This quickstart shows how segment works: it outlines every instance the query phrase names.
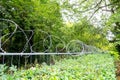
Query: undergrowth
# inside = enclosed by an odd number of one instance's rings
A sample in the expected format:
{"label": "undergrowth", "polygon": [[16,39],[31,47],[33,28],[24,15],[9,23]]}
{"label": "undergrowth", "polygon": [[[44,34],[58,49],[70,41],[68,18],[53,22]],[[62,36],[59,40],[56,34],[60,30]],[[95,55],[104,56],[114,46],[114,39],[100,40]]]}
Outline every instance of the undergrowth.
{"label": "undergrowth", "polygon": [[35,66],[28,69],[18,69],[14,66],[10,67],[4,66],[6,65],[1,65],[0,68],[0,80],[116,80],[115,75],[115,70],[113,57],[108,54],[87,54],[89,55],[76,56],[69,58],[57,61],[55,64],[56,65],[48,65],[45,63],[41,64],[43,65],[36,64]]}

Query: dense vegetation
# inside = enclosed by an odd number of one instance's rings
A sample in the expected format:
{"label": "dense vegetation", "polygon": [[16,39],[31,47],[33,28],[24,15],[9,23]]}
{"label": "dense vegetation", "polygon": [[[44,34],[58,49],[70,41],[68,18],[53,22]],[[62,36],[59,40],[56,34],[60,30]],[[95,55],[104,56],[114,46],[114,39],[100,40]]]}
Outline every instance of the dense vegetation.
{"label": "dense vegetation", "polygon": [[17,70],[15,66],[13,66],[8,69],[9,73],[9,74],[5,72],[6,70],[6,66],[0,66],[1,67],[0,74],[1,75],[0,78],[2,80],[87,80],[85,79],[94,80],[116,80],[115,75],[115,69],[114,64],[113,57],[108,54],[87,54],[89,55],[77,56],[70,57],[66,59],[64,59],[59,61],[54,65],[49,66],[44,63],[41,65],[35,64],[37,65],[26,70]]}
{"label": "dense vegetation", "polygon": [[[61,46],[63,49],[64,44],[68,44],[71,40],[79,40],[84,42],[89,45],[92,45],[105,50],[111,49],[111,45],[110,47],[108,40],[106,38],[107,30],[113,28],[109,28],[112,23],[115,23],[115,21],[110,22],[111,20],[111,18],[108,24],[106,19],[106,26],[103,22],[100,28],[98,25],[94,25],[88,18],[90,17],[90,15],[84,16],[83,14],[84,10],[91,8],[92,3],[96,4],[94,3],[98,2],[93,0],[90,1],[91,4],[86,4],[89,2],[81,3],[82,4],[83,4],[87,7],[79,6],[78,7],[78,8],[73,8],[75,5],[73,1],[73,5],[68,2],[66,0],[62,2],[61,1],[47,0],[32,0],[28,1],[18,0],[10,0],[4,1],[6,0],[1,0],[0,3],[1,10],[0,11],[0,19],[6,19],[14,21],[18,26],[16,32],[11,37],[10,34],[15,31],[16,26],[12,23],[10,21],[0,20],[0,23],[2,36],[6,35],[8,36],[2,37],[2,49],[6,51],[7,52],[43,52],[47,50],[47,52],[57,52],[55,51],[56,45],[60,50]],[[101,1],[99,4],[95,9],[93,7],[93,11],[99,7],[104,1],[103,2],[100,0]],[[52,36],[52,40],[53,42],[51,46],[50,45],[50,38],[49,34],[50,35]],[[81,10],[83,10],[83,12],[79,13],[79,7],[82,7]],[[104,14],[101,19],[103,19],[104,20],[105,16]],[[73,18],[74,22],[70,22]],[[78,5],[79,3],[83,1],[78,1]],[[110,8],[114,5],[116,4],[112,4]],[[67,17],[68,16],[72,18],[70,19],[68,18]],[[67,21],[63,21],[66,19],[67,18]],[[119,40],[119,35],[118,37],[116,36]],[[64,50],[63,52],[68,52]],[[71,13],[71,16],[68,14]],[[116,16],[118,14],[116,13],[115,13]],[[74,19],[73,17],[75,17],[75,21]],[[57,38],[55,37],[53,36],[57,36]],[[109,24],[109,27],[105,27],[108,26]],[[111,16],[114,16],[114,13],[113,15]],[[119,21],[116,19],[115,19],[115,20]],[[116,31],[119,32],[119,30]],[[117,45],[119,43],[118,41]],[[88,12],[90,11],[85,11]],[[92,13],[91,11],[90,14]],[[8,34],[9,32],[9,36]]]}
{"label": "dense vegetation", "polygon": [[[79,53],[83,51],[90,52],[97,52],[98,48],[102,53],[107,52],[113,56],[115,60],[119,60],[120,50],[120,12],[120,0],[0,0],[0,52],[4,53],[8,52],[13,53],[33,53],[37,52],[50,53]],[[94,55],[85,55],[80,57],[76,57],[68,59],[63,59],[67,56],[63,55],[59,55],[55,56],[51,55],[29,56],[0,56],[0,63],[6,63],[6,65],[1,65],[1,69],[0,75],[3,80],[6,79],[6,80],[21,79],[26,80],[32,77],[36,80],[40,78],[44,80],[46,79],[57,80],[71,80],[87,79],[110,80],[110,79],[114,80],[115,78],[114,71],[113,60],[110,55],[106,54],[98,54]],[[30,70],[33,68],[26,70],[21,70],[23,71],[18,70],[14,66],[7,68],[6,66],[14,65],[21,66],[32,63],[42,63],[45,62],[44,65],[34,67],[35,70]],[[52,66],[47,66],[51,64],[56,62],[56,64]],[[97,72],[96,67],[99,68],[100,71]],[[60,60],[63,58],[62,62],[55,60]],[[87,70],[83,69],[87,66]],[[101,65],[103,67],[97,67]],[[88,74],[90,70],[90,75]],[[61,74],[65,74],[64,76]],[[88,73],[85,72],[88,71]]]}

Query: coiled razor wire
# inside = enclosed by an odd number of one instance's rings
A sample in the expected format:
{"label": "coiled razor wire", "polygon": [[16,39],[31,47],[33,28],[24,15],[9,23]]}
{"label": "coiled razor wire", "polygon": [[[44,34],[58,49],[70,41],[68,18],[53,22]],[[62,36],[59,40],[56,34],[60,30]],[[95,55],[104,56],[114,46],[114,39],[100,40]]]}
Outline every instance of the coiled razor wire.
{"label": "coiled razor wire", "polygon": [[[11,59],[11,63],[12,65],[13,58],[15,55],[19,56],[19,66],[20,64],[20,57],[23,56],[24,56],[24,57],[27,61],[27,57],[28,58],[32,55],[49,55],[64,54],[64,55],[68,54],[72,55],[75,54],[79,55],[93,53],[98,53],[103,51],[101,50],[100,49],[95,47],[96,46],[87,45],[83,42],[79,40],[72,40],[68,43],[65,43],[64,40],[63,40],[57,36],[51,35],[44,31],[40,29],[38,29],[39,32],[47,36],[44,37],[44,39],[38,40],[39,41],[33,44],[30,43],[30,41],[34,35],[35,33],[35,31],[33,30],[24,30],[18,25],[13,21],[8,19],[0,19],[1,22],[5,21],[6,22],[12,23],[14,25],[14,29],[13,32],[4,34],[5,35],[1,35],[3,30],[7,29],[6,28],[2,28],[0,31],[0,47],[1,53],[0,51],[0,56],[3,56],[3,60],[3,64],[4,62],[5,57],[4,56],[7,56],[7,55],[12,56]],[[16,53],[7,52],[3,47],[4,44],[7,43],[8,40],[14,36],[14,34],[16,34],[17,33],[22,33],[24,35],[26,43],[25,41],[25,44],[22,46],[24,46],[22,50],[20,51],[22,52],[14,52]],[[36,45],[37,47],[42,46],[42,50],[38,51],[37,50],[36,48],[35,50]],[[24,52],[27,50],[28,47],[30,50],[30,52],[28,53]],[[60,42],[56,44],[54,43],[56,39],[57,40]],[[28,35],[26,33],[29,32],[32,34],[28,37]],[[6,37],[8,38],[4,41],[1,40],[5,37]],[[52,50],[54,51],[51,51]]]}

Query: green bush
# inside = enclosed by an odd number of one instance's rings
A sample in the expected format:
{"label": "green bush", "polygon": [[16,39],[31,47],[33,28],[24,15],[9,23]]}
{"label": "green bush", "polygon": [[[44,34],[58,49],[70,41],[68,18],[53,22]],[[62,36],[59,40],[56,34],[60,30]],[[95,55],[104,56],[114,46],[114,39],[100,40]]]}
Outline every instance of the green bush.
{"label": "green bush", "polygon": [[109,53],[113,56],[115,60],[119,60],[119,52],[115,51],[110,51]]}
{"label": "green bush", "polygon": [[[89,80],[87,79],[92,80],[116,80],[115,78],[115,74],[114,59],[109,55],[111,54],[89,54],[87,55],[77,56],[73,56],[73,57],[61,60],[54,65],[50,65],[49,67],[46,63],[44,63],[41,65],[36,64],[36,67],[31,67],[30,69],[24,70],[17,70],[16,72],[16,69],[11,69],[15,72],[11,74],[4,74],[4,78],[3,80]],[[2,75],[2,78],[0,77],[2,80],[3,77]]]}

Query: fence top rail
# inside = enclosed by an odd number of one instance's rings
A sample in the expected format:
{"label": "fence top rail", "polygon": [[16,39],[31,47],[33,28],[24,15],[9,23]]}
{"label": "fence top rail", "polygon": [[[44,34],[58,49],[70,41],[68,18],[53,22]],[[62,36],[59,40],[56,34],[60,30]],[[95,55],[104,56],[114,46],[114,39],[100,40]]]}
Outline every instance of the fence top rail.
{"label": "fence top rail", "polygon": [[22,55],[20,56],[25,55],[55,55],[59,54],[62,55],[63,54],[68,55],[66,54],[71,55],[79,55],[83,54],[94,53],[92,52],[81,52],[71,53],[67,52],[69,53],[0,53],[0,55],[5,55],[3,56],[8,55],[8,56],[13,55],[13,56],[16,55]]}

